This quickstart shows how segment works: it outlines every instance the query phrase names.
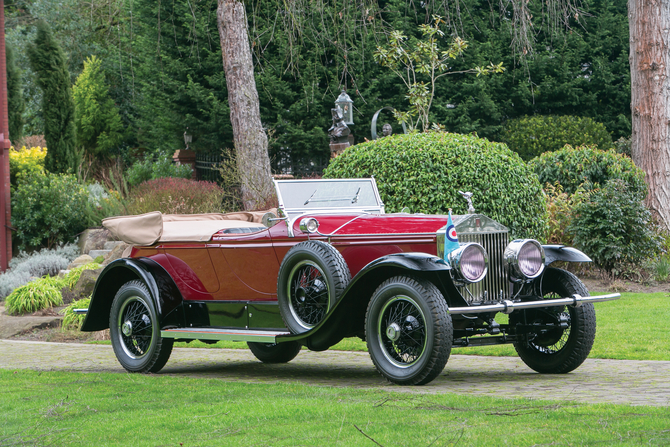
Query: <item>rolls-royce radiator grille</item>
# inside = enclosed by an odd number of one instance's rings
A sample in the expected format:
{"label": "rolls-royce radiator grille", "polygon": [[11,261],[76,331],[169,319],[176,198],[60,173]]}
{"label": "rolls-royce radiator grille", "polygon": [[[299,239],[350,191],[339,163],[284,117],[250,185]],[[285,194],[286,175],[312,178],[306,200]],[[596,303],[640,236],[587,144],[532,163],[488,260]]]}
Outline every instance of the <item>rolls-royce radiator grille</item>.
{"label": "rolls-royce radiator grille", "polygon": [[489,268],[486,277],[479,283],[471,284],[467,286],[468,291],[462,289],[462,294],[467,301],[471,303],[495,300],[500,300],[502,291],[502,299],[509,299],[511,292],[507,273],[504,267],[503,253],[508,243],[508,232],[498,232],[490,233],[462,233],[458,234],[459,242],[476,242],[483,246],[487,252],[489,257]]}

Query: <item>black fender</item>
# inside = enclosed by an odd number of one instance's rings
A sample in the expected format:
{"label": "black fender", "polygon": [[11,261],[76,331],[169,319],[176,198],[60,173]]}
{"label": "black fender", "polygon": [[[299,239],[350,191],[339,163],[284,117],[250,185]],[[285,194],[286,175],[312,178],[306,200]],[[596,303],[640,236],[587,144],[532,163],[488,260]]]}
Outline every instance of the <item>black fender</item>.
{"label": "black fender", "polygon": [[468,305],[454,284],[450,273],[451,267],[440,258],[423,253],[399,253],[381,257],[369,263],[357,273],[329,314],[301,341],[311,350],[318,351],[327,349],[340,341],[345,337],[357,335],[363,333],[366,313],[369,301],[376,288],[385,280],[394,276],[410,273],[414,276],[429,280],[438,287],[445,297],[448,305],[455,307]]}
{"label": "black fender", "polygon": [[579,262],[592,262],[592,259],[578,249],[562,245],[542,245],[545,255],[545,267],[556,261]]}
{"label": "black fender", "polygon": [[183,311],[180,311],[183,298],[174,281],[166,270],[156,262],[148,258],[121,258],[110,263],[102,272],[96,282],[87,314],[81,330],[86,331],[97,331],[109,328],[109,318],[113,300],[119,288],[124,284],[133,280],[141,280],[146,284],[156,307],[161,327],[167,324],[184,325]]}

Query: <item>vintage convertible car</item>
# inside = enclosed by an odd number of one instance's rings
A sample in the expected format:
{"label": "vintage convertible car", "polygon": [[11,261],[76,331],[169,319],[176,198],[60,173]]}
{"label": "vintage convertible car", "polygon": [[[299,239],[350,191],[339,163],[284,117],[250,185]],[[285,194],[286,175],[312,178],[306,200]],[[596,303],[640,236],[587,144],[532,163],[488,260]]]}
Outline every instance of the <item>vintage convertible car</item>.
{"label": "vintage convertible car", "polygon": [[[104,225],[121,239],[133,245],[125,257],[109,264],[98,278],[82,331],[95,331],[109,328],[114,351],[121,365],[129,371],[158,372],[167,362],[175,340],[229,340],[246,341],[253,354],[262,362],[289,362],[305,346],[312,350],[326,350],[348,336],[364,339],[375,367],[386,379],[397,384],[426,384],[438,376],[447,363],[452,347],[513,343],[523,362],[540,373],[566,373],[578,367],[588,356],[595,337],[596,323],[593,302],[617,299],[619,294],[591,296],[574,274],[547,266],[557,260],[586,262],[591,260],[578,250],[562,246],[548,246],[531,239],[508,241],[508,228],[474,210],[470,204],[470,215],[446,216],[402,213],[386,214],[373,178],[345,180],[275,180],[279,209],[271,212],[193,215],[163,215],[159,212],[106,219]],[[495,320],[497,313],[509,314],[504,324]],[[457,235],[459,242],[452,251],[446,246]]]}

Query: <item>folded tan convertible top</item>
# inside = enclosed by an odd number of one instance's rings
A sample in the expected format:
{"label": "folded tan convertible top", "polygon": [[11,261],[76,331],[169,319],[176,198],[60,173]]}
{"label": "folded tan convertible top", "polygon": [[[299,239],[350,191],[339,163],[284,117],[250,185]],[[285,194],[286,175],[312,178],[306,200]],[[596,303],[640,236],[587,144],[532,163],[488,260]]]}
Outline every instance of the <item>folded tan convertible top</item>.
{"label": "folded tan convertible top", "polygon": [[[198,242],[210,240],[213,235],[221,230],[235,228],[266,228],[260,222],[263,216],[267,211],[251,212],[240,212],[223,214],[219,213],[183,215],[170,214],[164,215],[158,211],[138,215],[112,217],[104,219],[102,223],[116,238],[132,245],[152,245],[158,242]],[[276,208],[268,211],[270,212],[276,213]]]}

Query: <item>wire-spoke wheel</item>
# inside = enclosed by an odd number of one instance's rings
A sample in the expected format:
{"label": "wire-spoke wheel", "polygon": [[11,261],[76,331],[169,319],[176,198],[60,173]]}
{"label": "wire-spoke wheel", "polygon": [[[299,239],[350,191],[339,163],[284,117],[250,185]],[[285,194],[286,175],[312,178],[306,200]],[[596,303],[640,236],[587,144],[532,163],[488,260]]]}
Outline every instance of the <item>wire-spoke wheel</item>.
{"label": "wire-spoke wheel", "polygon": [[[515,348],[521,359],[532,369],[541,373],[567,373],[579,367],[588,356],[594,342],[596,329],[595,309],[592,304],[584,304],[578,307],[570,306],[561,306],[543,309],[533,309],[520,312],[515,312],[510,315],[510,323],[513,327],[519,324],[540,326],[551,323],[564,327],[529,333],[525,339],[514,343]],[[537,281],[543,299],[571,297],[576,294],[583,296],[589,296],[588,290],[576,276],[562,269],[548,268]]]}
{"label": "wire-spoke wheel", "polygon": [[320,323],[339,298],[351,279],[349,270],[341,254],[331,245],[321,241],[304,241],[291,248],[283,259],[279,272],[277,289],[279,306],[282,317],[289,330],[293,333],[305,332]]}
{"label": "wire-spoke wheel", "polygon": [[398,276],[385,281],[375,291],[369,303],[366,318],[366,336],[369,353],[378,371],[391,382],[403,385],[419,385],[428,383],[438,376],[446,364],[450,354],[453,340],[453,327],[444,297],[434,284],[426,281],[403,276]]}
{"label": "wire-spoke wheel", "polygon": [[110,334],[113,348],[118,360],[125,369],[132,372],[157,372],[165,365],[171,353],[173,343],[173,339],[163,339],[160,335],[160,329],[154,303],[146,286],[143,282],[135,280],[124,284],[118,291],[113,301],[110,316]]}

